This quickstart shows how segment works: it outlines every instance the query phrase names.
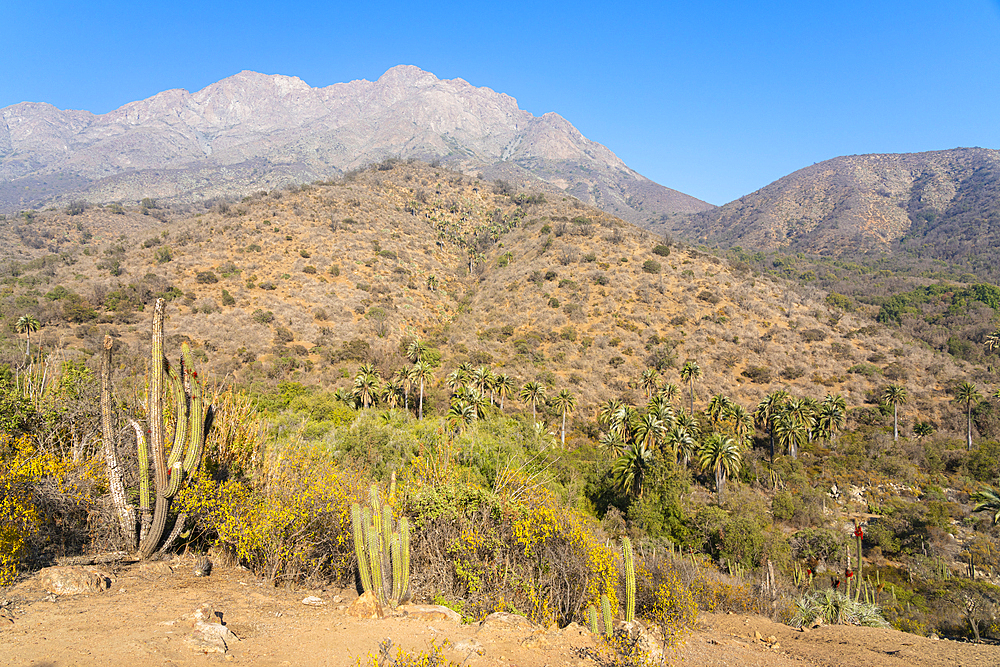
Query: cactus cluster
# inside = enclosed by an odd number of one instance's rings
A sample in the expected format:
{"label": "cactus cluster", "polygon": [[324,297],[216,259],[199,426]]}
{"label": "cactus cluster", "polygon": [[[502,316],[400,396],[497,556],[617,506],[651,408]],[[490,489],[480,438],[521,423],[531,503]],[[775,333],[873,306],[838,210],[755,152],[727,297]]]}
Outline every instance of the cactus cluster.
{"label": "cactus cluster", "polygon": [[373,593],[382,604],[396,605],[409,599],[409,522],[404,516],[397,523],[393,517],[392,506],[381,502],[377,485],[372,485],[370,494],[371,505],[363,507],[356,503],[352,505],[353,534],[359,574],[364,592]]}
{"label": "cactus cluster", "polygon": [[[154,310],[152,332],[152,346],[147,414],[150,440],[147,445],[141,425],[132,421],[137,436],[140,480],[139,505],[141,515],[139,556],[146,559],[158,550],[162,552],[169,548],[184,530],[187,518],[184,512],[178,515],[168,538],[160,545],[169,512],[170,502],[200,463],[206,436],[212,422],[212,408],[204,406],[203,387],[194,370],[193,356],[187,343],[183,343],[180,369],[171,365],[163,353],[163,331],[164,301],[158,298]],[[165,395],[168,391],[172,399],[172,424],[170,430],[172,442],[168,456],[166,448],[169,421],[164,412]],[[155,505],[150,516],[151,494],[149,475],[150,449],[155,473]],[[164,387],[165,376],[170,387]]]}
{"label": "cactus cluster", "polygon": [[[631,542],[627,536],[622,539],[622,552],[625,582],[625,598],[624,621],[629,622],[634,621],[635,613],[635,572],[634,555]],[[600,614],[602,625],[598,626],[598,613],[594,605],[590,605],[587,610],[587,617],[591,633],[609,636],[613,635],[613,617],[609,597],[603,593],[600,600],[601,608]]]}

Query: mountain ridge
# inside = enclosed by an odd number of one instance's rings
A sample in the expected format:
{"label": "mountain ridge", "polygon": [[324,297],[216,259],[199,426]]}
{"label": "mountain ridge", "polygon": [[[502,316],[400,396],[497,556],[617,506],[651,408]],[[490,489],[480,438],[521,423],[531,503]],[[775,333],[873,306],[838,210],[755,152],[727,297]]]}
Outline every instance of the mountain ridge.
{"label": "mountain ridge", "polygon": [[[315,89],[297,77],[262,74],[246,70],[192,93],[182,89],[171,89],[100,115],[84,111],[62,111],[49,104],[24,102],[0,110],[0,209],[8,211],[66,202],[76,197],[90,201],[134,201],[150,195],[181,202],[231,193],[244,195],[258,189],[321,179],[391,157],[440,160],[462,171],[529,182],[539,179],[622,218],[641,223],[664,214],[702,210],[712,205],[656,184],[633,171],[608,148],[587,139],[565,119],[552,111],[537,117],[519,108],[513,97],[457,79],[443,80],[414,66],[400,65],[390,69],[376,81],[358,80]],[[70,187],[50,187],[51,194],[34,184],[58,175],[74,184]],[[268,179],[270,164],[282,166]],[[227,167],[243,173],[239,178],[227,173]],[[186,172],[164,175],[164,169]]]}

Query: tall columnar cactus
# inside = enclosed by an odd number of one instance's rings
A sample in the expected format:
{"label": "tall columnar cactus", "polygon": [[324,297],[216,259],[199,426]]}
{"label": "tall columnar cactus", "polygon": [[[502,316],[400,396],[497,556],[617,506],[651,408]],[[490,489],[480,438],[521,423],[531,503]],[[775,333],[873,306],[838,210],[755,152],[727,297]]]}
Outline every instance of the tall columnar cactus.
{"label": "tall columnar cactus", "polygon": [[352,523],[356,556],[363,590],[374,594],[382,604],[396,605],[408,598],[409,589],[410,551],[409,523],[405,517],[395,522],[390,504],[383,505],[379,496],[377,484],[371,487],[371,506],[362,507],[357,504],[352,505]]}
{"label": "tall columnar cactus", "polygon": [[624,537],[622,541],[622,552],[624,564],[625,576],[626,600],[624,619],[627,623],[634,621],[635,603],[635,574],[634,557],[631,542],[628,537]]}
{"label": "tall columnar cactus", "polygon": [[610,637],[613,633],[613,629],[612,624],[613,618],[610,604],[610,600],[607,594],[602,594],[600,598],[603,623],[603,634]]}
{"label": "tall columnar cactus", "polygon": [[600,628],[598,624],[598,616],[597,611],[594,605],[589,605],[587,609],[587,615],[589,624],[589,628],[592,634],[600,634]]}
{"label": "tall columnar cactus", "polygon": [[[158,299],[154,309],[152,331],[152,345],[147,413],[149,432],[148,449],[140,427],[137,431],[140,464],[140,509],[143,513],[143,528],[139,551],[140,558],[148,558],[160,547],[161,552],[169,548],[184,529],[187,517],[184,513],[179,514],[167,539],[160,545],[169,512],[170,502],[182,487],[186,478],[192,474],[201,461],[206,435],[211,426],[212,407],[205,408],[202,385],[194,369],[192,352],[186,342],[182,346],[182,359],[179,371],[169,363],[163,353],[163,340],[164,300]],[[168,391],[173,400],[172,440],[169,456],[166,452],[167,421],[164,412],[164,396]],[[156,498],[151,522],[148,518],[149,501],[148,456],[150,449],[154,465]]]}

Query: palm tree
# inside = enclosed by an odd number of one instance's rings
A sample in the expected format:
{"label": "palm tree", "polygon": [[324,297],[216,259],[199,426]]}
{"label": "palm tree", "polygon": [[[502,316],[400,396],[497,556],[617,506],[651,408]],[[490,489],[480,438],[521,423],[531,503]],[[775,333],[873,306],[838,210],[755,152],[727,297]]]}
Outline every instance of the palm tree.
{"label": "palm tree", "polygon": [[635,429],[635,441],[640,442],[650,448],[657,448],[662,441],[667,431],[664,422],[651,412],[648,412],[640,418]]}
{"label": "palm tree", "polygon": [[683,382],[687,382],[689,386],[690,400],[690,413],[694,413],[693,405],[694,395],[694,382],[702,373],[700,366],[694,361],[689,361],[685,362],[680,372],[680,378]]}
{"label": "palm tree", "polygon": [[787,390],[776,390],[768,395],[759,403],[754,412],[754,419],[756,424],[768,431],[770,440],[770,458],[773,464],[775,450],[774,443],[774,421],[789,397]]}
{"label": "palm tree", "polygon": [[[469,376],[469,385],[480,393],[484,395],[489,391],[492,391],[494,375],[489,367],[485,366],[479,366],[472,371]],[[492,402],[492,395],[490,401]]]}
{"label": "palm tree", "polygon": [[658,371],[654,368],[648,368],[641,373],[640,382],[640,386],[646,394],[648,400],[659,387],[658,376]]}
{"label": "palm tree", "polygon": [[27,342],[25,355],[30,355],[30,337],[31,333],[35,332],[40,328],[40,323],[37,318],[30,314],[20,316],[15,324],[15,328],[18,333],[26,334]]}
{"label": "palm tree", "polygon": [[894,429],[894,441],[898,441],[898,405],[905,404],[908,398],[908,393],[905,387],[899,385],[891,384],[883,389],[882,400],[886,403],[893,405]]}
{"label": "palm tree", "polygon": [[741,405],[730,401],[727,417],[731,422],[733,435],[738,445],[742,448],[746,446],[754,430],[755,425],[752,415]]}
{"label": "palm tree", "polygon": [[673,452],[675,464],[680,460],[685,468],[694,451],[694,439],[689,431],[684,427],[680,425],[676,425],[672,428],[667,430],[663,438],[663,444],[665,448],[669,449]]}
{"label": "palm tree", "polygon": [[971,431],[971,410],[983,400],[983,396],[975,385],[965,380],[957,387],[954,400],[961,403],[965,403],[967,415],[967,449],[971,451],[972,442]]}
{"label": "palm tree", "polygon": [[360,368],[354,379],[354,394],[366,410],[377,399],[381,382],[381,377],[377,369],[370,364],[364,364]]}
{"label": "palm tree", "polygon": [[724,494],[726,478],[736,473],[740,466],[742,459],[739,446],[734,440],[719,433],[712,433],[706,439],[698,451],[698,461],[702,470],[714,472],[718,497],[720,504]]}
{"label": "palm tree", "polygon": [[481,419],[485,418],[488,400],[485,394],[473,388],[467,390],[461,400],[474,409],[476,418]]}
{"label": "palm tree", "polygon": [[454,402],[451,406],[447,414],[446,423],[449,429],[459,434],[463,433],[470,424],[476,419],[475,407],[459,402]]}
{"label": "palm tree", "polygon": [[984,511],[993,513],[992,521],[993,525],[997,525],[1000,520],[1000,495],[995,489],[988,487],[984,487],[983,489],[973,494],[971,499],[977,503],[971,512],[979,512]]}
{"label": "palm tree", "polygon": [[1000,326],[998,326],[992,333],[987,336],[984,342],[984,347],[987,352],[991,352],[1000,348]]}
{"label": "palm tree", "polygon": [[392,376],[391,381],[399,384],[402,394],[404,409],[408,411],[409,407],[408,405],[409,393],[412,386],[411,373],[413,369],[397,369]]}
{"label": "palm tree", "polygon": [[731,402],[729,398],[721,394],[716,394],[710,399],[707,410],[707,415],[712,422],[713,426],[717,428],[719,424],[727,413]]}
{"label": "palm tree", "polygon": [[614,431],[610,431],[603,434],[598,442],[600,447],[608,450],[612,456],[616,458],[620,456],[625,446],[625,444],[619,436]]}
{"label": "palm tree", "polygon": [[425,343],[415,338],[408,346],[406,351],[406,355],[409,360],[414,363],[423,360],[429,348]]}
{"label": "palm tree", "polygon": [[617,482],[617,486],[626,493],[638,497],[642,496],[644,480],[648,470],[652,467],[654,460],[654,451],[646,447],[641,443],[635,443],[625,449],[622,456],[618,458],[612,470],[612,475]]}
{"label": "palm tree", "polygon": [[647,413],[651,414],[663,422],[666,428],[672,427],[675,419],[675,415],[673,407],[667,399],[660,395],[655,395],[648,402],[646,408]]}
{"label": "palm tree", "polygon": [[664,397],[667,401],[673,402],[679,396],[679,390],[678,386],[672,383],[665,383],[660,389],[658,393],[659,395]]}
{"label": "palm tree", "polygon": [[799,447],[807,440],[807,427],[805,426],[788,413],[781,413],[774,421],[772,426],[773,436],[777,439],[779,446],[787,450],[792,459],[796,459]]}
{"label": "palm tree", "polygon": [[538,382],[528,381],[521,388],[519,395],[520,400],[524,403],[530,403],[532,408],[533,422],[537,421],[536,410],[537,403],[544,400],[546,394],[544,385]]}
{"label": "palm tree", "polygon": [[438,279],[433,275],[429,275],[427,281],[427,286],[430,291],[435,291],[438,289],[439,283]]}
{"label": "palm tree", "polygon": [[495,376],[495,388],[500,401],[500,409],[503,410],[504,406],[504,401],[506,397],[512,395],[516,389],[516,386],[513,380],[510,376],[501,373]]}
{"label": "palm tree", "polygon": [[566,419],[567,413],[574,410],[576,401],[572,394],[567,389],[562,389],[553,400],[554,405],[559,409],[562,414],[562,430],[561,434],[562,446],[565,447]]}
{"label": "palm tree", "polygon": [[404,392],[401,381],[394,377],[383,384],[380,390],[381,397],[384,403],[391,409],[399,406],[403,399]]}
{"label": "palm tree", "polygon": [[829,440],[832,437],[835,431],[843,428],[846,420],[846,402],[842,395],[838,394],[834,395],[828,394],[821,402],[816,425],[819,436]]}
{"label": "palm tree", "polygon": [[415,363],[410,372],[410,376],[413,382],[419,382],[420,389],[419,396],[419,401],[418,418],[422,420],[423,416],[424,388],[425,382],[433,378],[433,368],[430,363],[421,359]]}

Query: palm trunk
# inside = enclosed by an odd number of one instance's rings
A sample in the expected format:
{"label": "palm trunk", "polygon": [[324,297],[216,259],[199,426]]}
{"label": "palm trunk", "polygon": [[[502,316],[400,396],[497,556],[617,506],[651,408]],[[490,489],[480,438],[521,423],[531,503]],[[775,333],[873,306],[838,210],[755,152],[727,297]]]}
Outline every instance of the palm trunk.
{"label": "palm trunk", "polygon": [[721,469],[716,469],[716,480],[718,497],[718,501],[721,505],[724,493],[725,481],[725,476]]}
{"label": "palm trunk", "polygon": [[424,385],[424,381],[421,377],[420,393],[419,406],[419,418],[422,419],[423,417],[423,403]]}
{"label": "palm trunk", "polygon": [[972,442],[971,433],[971,403],[968,404],[967,419],[967,450],[971,451]]}
{"label": "palm trunk", "polygon": [[564,410],[562,421],[562,430],[561,437],[562,447],[565,448],[565,427],[566,417],[566,413]]}
{"label": "palm trunk", "polygon": [[897,411],[897,407],[894,403],[894,442],[898,442],[898,426]]}

